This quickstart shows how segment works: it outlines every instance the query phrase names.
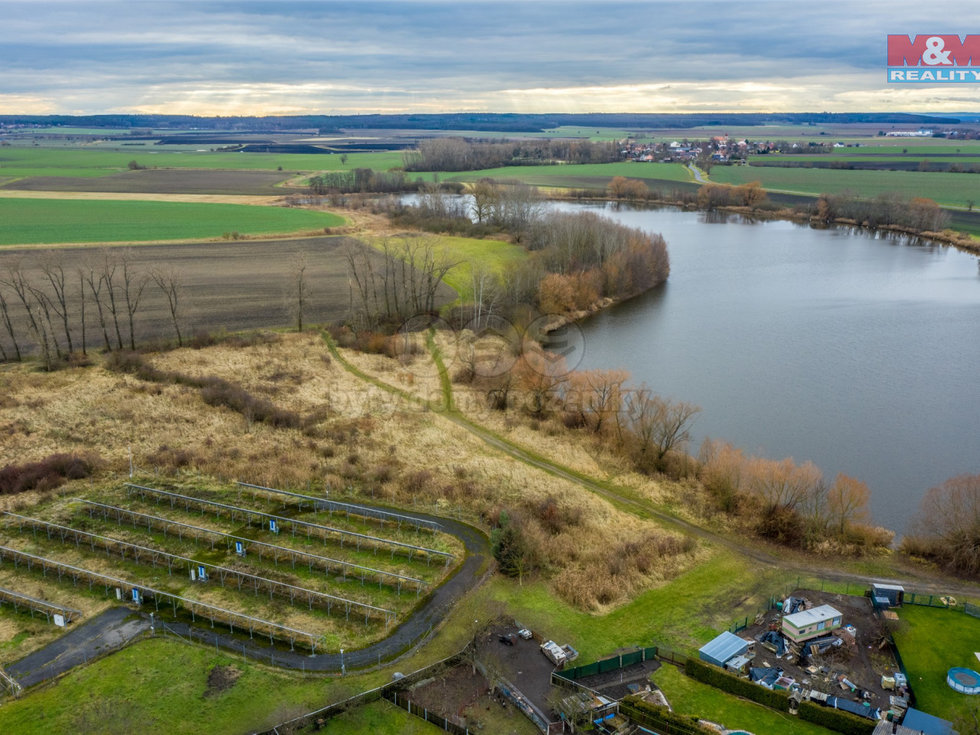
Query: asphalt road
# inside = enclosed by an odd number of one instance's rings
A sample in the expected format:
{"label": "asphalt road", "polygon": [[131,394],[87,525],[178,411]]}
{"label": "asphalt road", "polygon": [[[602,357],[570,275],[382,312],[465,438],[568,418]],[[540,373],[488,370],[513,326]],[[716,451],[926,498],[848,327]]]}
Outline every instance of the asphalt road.
{"label": "asphalt road", "polygon": [[25,688],[56,677],[77,666],[124,646],[150,628],[149,621],[125,606],[111,609],[71,630],[45,647],[8,666],[6,672]]}

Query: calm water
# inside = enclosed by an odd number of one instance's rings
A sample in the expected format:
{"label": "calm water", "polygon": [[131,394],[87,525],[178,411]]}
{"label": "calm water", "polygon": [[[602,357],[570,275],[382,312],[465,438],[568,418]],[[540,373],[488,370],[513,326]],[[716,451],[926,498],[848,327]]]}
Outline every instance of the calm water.
{"label": "calm water", "polygon": [[[585,349],[581,368],[626,368],[635,384],[643,382],[661,394],[702,406],[693,430],[698,443],[706,436],[728,440],[754,454],[815,462],[829,480],[840,471],[866,482],[871,488],[874,521],[902,532],[926,490],[954,475],[980,472],[980,279],[977,258],[949,248],[843,230],[815,230],[785,222],[748,223],[739,218],[669,210],[615,209],[608,205],[604,213],[622,223],[665,235],[671,258],[670,282],[653,292],[583,322]],[[580,205],[554,205],[570,211]]]}

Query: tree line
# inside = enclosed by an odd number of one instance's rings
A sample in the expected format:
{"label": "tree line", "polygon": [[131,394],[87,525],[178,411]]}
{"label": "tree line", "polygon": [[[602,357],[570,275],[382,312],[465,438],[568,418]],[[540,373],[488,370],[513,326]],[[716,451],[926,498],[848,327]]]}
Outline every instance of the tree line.
{"label": "tree line", "polygon": [[586,140],[550,139],[499,142],[473,141],[456,137],[442,137],[419,141],[417,149],[403,152],[403,166],[406,171],[465,171],[495,168],[506,166],[537,165],[553,163],[605,163],[621,160],[619,146],[613,142],[594,142]]}
{"label": "tree line", "polygon": [[67,267],[59,251],[48,251],[32,261],[22,259],[9,263],[0,275],[0,361],[21,361],[26,354],[39,353],[45,370],[49,370],[97,347],[108,352],[136,347],[138,313],[145,305],[146,289],[156,289],[165,302],[178,345],[184,344],[181,326],[183,288],[179,272],[171,268],[140,269],[131,251],[119,249],[103,249],[75,268]]}
{"label": "tree line", "polygon": [[852,192],[843,192],[836,194],[822,194],[817,201],[814,213],[816,217],[828,224],[836,220],[852,220],[861,225],[872,229],[884,226],[895,226],[917,232],[939,232],[949,225],[949,215],[933,200],[920,197],[909,197],[893,192],[880,194],[872,199],[863,198]]}

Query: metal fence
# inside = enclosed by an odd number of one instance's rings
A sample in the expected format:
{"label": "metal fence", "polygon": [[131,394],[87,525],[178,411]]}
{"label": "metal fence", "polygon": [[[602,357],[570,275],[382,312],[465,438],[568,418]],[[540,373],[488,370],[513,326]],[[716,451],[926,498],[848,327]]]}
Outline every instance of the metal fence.
{"label": "metal fence", "polygon": [[415,703],[406,695],[397,691],[384,693],[384,698],[399,707],[447,732],[454,733],[454,735],[470,735],[468,728],[459,725]]}
{"label": "metal fence", "polygon": [[564,670],[556,671],[555,675],[568,680],[573,681],[595,675],[624,668],[628,666],[658,657],[658,647],[646,647],[605,659]]}

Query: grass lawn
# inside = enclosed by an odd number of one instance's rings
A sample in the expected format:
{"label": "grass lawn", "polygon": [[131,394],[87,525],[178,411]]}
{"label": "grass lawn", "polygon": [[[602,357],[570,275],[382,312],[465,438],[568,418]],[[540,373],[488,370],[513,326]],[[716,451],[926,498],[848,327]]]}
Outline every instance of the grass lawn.
{"label": "grass lawn", "polygon": [[744,729],[756,735],[778,735],[791,732],[795,735],[828,735],[831,731],[788,714],[775,711],[756,703],[733,696],[713,687],[690,678],[671,665],[664,665],[652,676],[653,680],[663,691],[674,710],[682,714],[694,715],[722,725],[728,729]]}
{"label": "grass lawn", "polygon": [[443,730],[384,700],[380,700],[355,709],[330,719],[320,731],[326,735],[434,735]]}
{"label": "grass lawn", "polygon": [[[344,686],[336,679],[326,680],[270,671],[210,649],[167,639],[158,638],[140,642],[68,675],[49,686],[0,706],[0,732],[27,735],[34,733],[97,733],[106,735],[138,732],[197,733],[241,733],[272,726],[346,695],[331,696],[331,690]],[[206,696],[208,673],[215,666],[234,666],[243,672],[234,685],[226,691]]]}
{"label": "grass lawn", "polygon": [[344,223],[343,218],[334,214],[269,206],[139,201],[36,199],[0,198],[0,245],[75,242],[117,242],[158,241],[221,237],[224,233],[235,232],[247,234],[292,232],[338,226]]}
{"label": "grass lawn", "polygon": [[867,199],[886,192],[897,192],[912,197],[928,197],[941,204],[964,207],[972,200],[980,200],[977,178],[971,174],[938,172],[851,170],[759,167],[745,166],[716,166],[711,169],[710,177],[713,182],[737,185],[759,180],[767,190],[810,194],[835,193],[850,190]]}
{"label": "grass lawn", "polygon": [[921,606],[905,605],[899,612],[901,623],[894,637],[909,673],[910,683],[915,693],[918,708],[929,713],[955,722],[980,704],[977,697],[961,694],[948,687],[945,677],[949,668],[959,666],[980,671],[980,663],[974,653],[980,650],[980,620],[956,611]]}

